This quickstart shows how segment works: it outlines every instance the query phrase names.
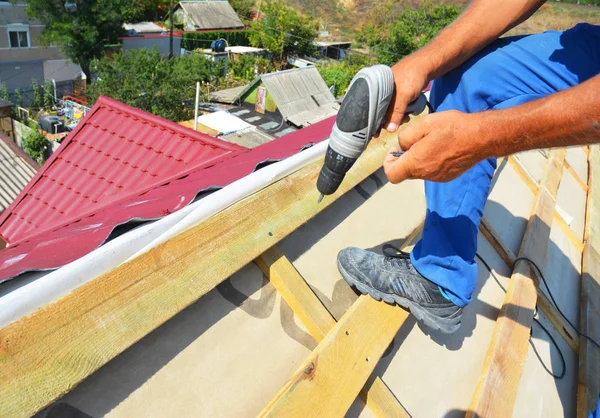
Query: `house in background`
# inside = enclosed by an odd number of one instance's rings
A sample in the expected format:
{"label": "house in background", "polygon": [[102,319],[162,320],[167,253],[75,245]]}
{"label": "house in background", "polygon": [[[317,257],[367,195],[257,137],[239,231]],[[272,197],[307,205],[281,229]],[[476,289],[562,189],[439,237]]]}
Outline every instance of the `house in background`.
{"label": "house in background", "polygon": [[184,31],[199,31],[214,30],[237,29],[244,28],[244,25],[232,7],[227,0],[202,0],[198,1],[182,1],[175,7],[174,14],[174,20],[179,23],[183,24]]}
{"label": "house in background", "polygon": [[36,80],[41,84],[46,80],[53,81],[57,90],[74,90],[73,81],[84,78],[80,68],[67,59],[57,47],[43,47],[38,42],[38,38],[41,34],[44,27],[39,21],[29,18],[25,12],[26,4],[13,4],[6,1],[0,1],[0,83],[5,83],[9,91],[20,89],[26,96],[31,89],[32,80]]}
{"label": "house in background", "polygon": [[327,118],[335,115],[339,109],[339,105],[318,71],[314,66],[299,68],[262,75],[256,79],[243,91],[239,95],[235,102],[254,104],[258,113],[266,113],[279,112],[287,122],[299,128],[308,126]]}

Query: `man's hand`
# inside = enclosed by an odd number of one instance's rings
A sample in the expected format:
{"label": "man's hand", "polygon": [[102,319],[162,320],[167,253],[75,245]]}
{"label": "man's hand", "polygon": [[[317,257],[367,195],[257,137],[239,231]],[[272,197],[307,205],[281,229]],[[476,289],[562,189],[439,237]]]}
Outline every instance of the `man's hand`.
{"label": "man's hand", "polygon": [[426,86],[428,82],[428,71],[425,63],[420,62],[420,59],[410,56],[402,60],[392,67],[395,87],[392,101],[387,114],[384,126],[387,131],[392,133],[396,131],[402,122],[405,121],[405,111],[407,107],[412,101],[416,100],[420,93]]}
{"label": "man's hand", "polygon": [[[481,122],[483,113],[467,114],[456,111],[448,111],[428,115],[414,122],[398,133],[400,148],[393,149],[386,157],[384,164],[385,174],[391,183],[398,183],[404,180],[416,178],[440,182],[449,181],[457,177],[480,161],[491,156],[490,150],[485,145],[484,132]],[[394,157],[391,153],[401,150],[407,151],[399,157]]]}

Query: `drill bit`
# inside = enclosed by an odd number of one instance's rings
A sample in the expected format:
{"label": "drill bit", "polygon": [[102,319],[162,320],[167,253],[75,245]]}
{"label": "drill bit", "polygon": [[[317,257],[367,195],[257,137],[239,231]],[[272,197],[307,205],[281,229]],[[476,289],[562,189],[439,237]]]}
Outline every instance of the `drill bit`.
{"label": "drill bit", "polygon": [[324,195],[321,193],[318,199],[318,202],[316,203],[321,203],[322,199],[323,201]]}

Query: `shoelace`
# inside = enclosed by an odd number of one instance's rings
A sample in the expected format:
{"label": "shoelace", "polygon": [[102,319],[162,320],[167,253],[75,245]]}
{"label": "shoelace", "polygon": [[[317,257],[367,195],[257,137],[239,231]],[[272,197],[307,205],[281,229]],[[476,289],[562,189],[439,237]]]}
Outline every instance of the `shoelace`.
{"label": "shoelace", "polygon": [[410,258],[410,254],[390,244],[383,244],[382,249],[383,254],[386,258],[403,259],[408,259]]}

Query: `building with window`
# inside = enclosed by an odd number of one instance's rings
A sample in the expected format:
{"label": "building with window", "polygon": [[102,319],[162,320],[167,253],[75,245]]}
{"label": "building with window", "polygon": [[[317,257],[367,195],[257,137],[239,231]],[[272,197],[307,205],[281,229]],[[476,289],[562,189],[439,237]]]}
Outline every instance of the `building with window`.
{"label": "building with window", "polygon": [[74,64],[67,59],[61,52],[58,47],[44,47],[39,44],[38,39],[44,27],[40,22],[28,17],[25,11],[26,6],[22,4],[12,4],[6,1],[0,1],[0,83],[5,83],[9,91],[13,91],[18,88],[26,96],[31,85],[33,78],[41,84],[46,80],[63,83],[69,79],[73,80],[73,74],[79,78],[82,71],[73,71]]}

